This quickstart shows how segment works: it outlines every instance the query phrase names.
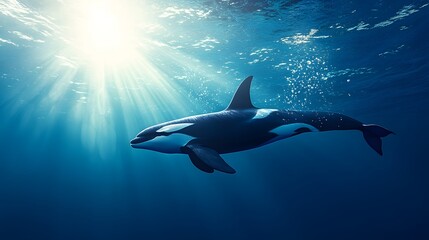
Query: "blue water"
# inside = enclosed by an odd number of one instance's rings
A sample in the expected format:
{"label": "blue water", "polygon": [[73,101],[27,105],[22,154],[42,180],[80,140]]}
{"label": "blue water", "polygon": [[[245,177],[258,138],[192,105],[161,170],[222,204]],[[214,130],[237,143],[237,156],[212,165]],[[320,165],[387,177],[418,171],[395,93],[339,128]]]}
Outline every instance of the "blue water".
{"label": "blue water", "polygon": [[[82,31],[90,25],[84,15],[88,2],[67,0],[59,1],[1,0],[0,8],[0,239],[429,239],[429,164],[427,155],[429,128],[429,34],[429,1],[319,1],[315,0],[275,1],[215,0],[205,1],[113,1],[107,4],[120,23],[116,26],[106,17],[88,32]],[[339,112],[368,123],[379,124],[397,133],[383,140],[384,157],[380,157],[367,146],[360,132],[346,131],[304,134],[253,150],[223,155],[224,159],[238,171],[233,175],[219,173],[207,174],[196,169],[185,155],[171,155],[131,148],[128,143],[140,130],[154,124],[190,115],[222,110],[226,107],[240,81],[253,74],[252,99],[257,107]],[[96,44],[91,45],[84,35],[95,36]]]}

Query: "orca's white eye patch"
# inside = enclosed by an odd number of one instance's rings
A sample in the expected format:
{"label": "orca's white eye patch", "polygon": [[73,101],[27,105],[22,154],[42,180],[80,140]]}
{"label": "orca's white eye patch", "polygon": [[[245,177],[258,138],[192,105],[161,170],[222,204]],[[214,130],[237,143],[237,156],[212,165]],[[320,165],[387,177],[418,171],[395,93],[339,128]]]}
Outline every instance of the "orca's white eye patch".
{"label": "orca's white eye patch", "polygon": [[170,133],[178,131],[194,124],[195,123],[179,123],[177,124],[173,124],[167,125],[157,130],[156,132],[161,133],[161,132],[166,133]]}

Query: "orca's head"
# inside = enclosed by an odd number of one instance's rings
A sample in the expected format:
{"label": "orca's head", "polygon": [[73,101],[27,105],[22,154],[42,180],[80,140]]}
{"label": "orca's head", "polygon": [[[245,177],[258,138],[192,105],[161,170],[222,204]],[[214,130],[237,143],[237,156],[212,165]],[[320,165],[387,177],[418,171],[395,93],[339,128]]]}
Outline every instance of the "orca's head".
{"label": "orca's head", "polygon": [[163,135],[163,133],[161,132],[157,132],[157,130],[161,127],[149,127],[140,132],[135,138],[130,141],[131,146],[135,148],[144,148],[144,143],[154,139],[155,138]]}
{"label": "orca's head", "polygon": [[181,123],[171,124],[167,123],[150,127],[145,129],[138,134],[135,138],[130,141],[130,143],[133,148],[137,148],[151,150],[166,153],[181,153],[180,148],[184,146],[194,138],[183,133],[177,133],[181,130],[194,124],[192,123]]}

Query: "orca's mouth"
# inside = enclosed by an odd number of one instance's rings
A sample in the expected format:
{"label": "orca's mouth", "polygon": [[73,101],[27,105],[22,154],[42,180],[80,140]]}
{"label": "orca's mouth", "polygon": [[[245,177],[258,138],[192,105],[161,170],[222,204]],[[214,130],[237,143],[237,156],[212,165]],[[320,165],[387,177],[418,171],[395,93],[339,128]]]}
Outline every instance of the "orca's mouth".
{"label": "orca's mouth", "polygon": [[132,147],[137,147],[138,149],[137,145],[144,142],[148,141],[156,137],[155,136],[155,135],[151,136],[140,136],[140,137],[138,136],[131,140],[130,143]]}
{"label": "orca's mouth", "polygon": [[133,139],[130,141],[131,146],[136,145],[145,141],[146,140],[145,138],[137,137]]}

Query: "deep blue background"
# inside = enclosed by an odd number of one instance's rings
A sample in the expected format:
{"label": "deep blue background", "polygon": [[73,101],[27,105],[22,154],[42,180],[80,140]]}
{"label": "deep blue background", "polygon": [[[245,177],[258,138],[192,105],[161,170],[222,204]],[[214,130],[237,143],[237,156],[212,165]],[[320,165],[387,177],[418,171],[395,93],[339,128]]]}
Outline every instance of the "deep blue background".
{"label": "deep blue background", "polygon": [[[73,101],[66,93],[60,102],[49,103],[60,111],[52,113],[41,103],[49,93],[33,94],[34,87],[38,84],[32,62],[43,61],[39,54],[45,47],[28,47],[0,46],[0,73],[3,77],[0,91],[0,239],[429,239],[429,178],[428,171],[429,73],[428,8],[425,1],[303,1],[264,1],[228,1],[229,5],[220,1],[204,1],[203,6],[217,10],[212,15],[221,14],[226,7],[237,17],[236,27],[243,28],[248,37],[228,44],[217,55],[220,67],[225,59],[234,61],[233,48],[247,43],[249,50],[264,47],[277,49],[267,54],[275,61],[256,65],[236,62],[235,78],[242,78],[251,74],[255,76],[252,94],[255,105],[263,107],[327,110],[341,112],[365,122],[379,124],[397,133],[384,139],[384,156],[380,157],[368,147],[359,132],[331,132],[302,135],[253,150],[223,156],[238,172],[234,175],[218,173],[206,174],[194,168],[186,156],[135,150],[129,147],[129,141],[139,130],[157,122],[153,118],[129,127],[124,119],[138,119],[140,115],[124,115],[130,112],[145,111],[145,107],[129,105],[126,110],[118,101],[112,102],[111,119],[115,129],[115,152],[107,155],[86,146],[79,123],[66,114]],[[327,81],[322,99],[310,94],[311,101],[306,104],[300,95],[303,106],[285,101],[289,92],[278,90],[290,87],[285,80],[289,73],[272,67],[278,59],[287,58],[290,51],[296,59],[312,55],[325,57],[331,76]],[[182,98],[190,98],[189,113],[200,113],[223,109],[239,82],[228,79],[221,79],[230,83],[227,93],[209,94],[213,89],[207,88],[206,103],[183,90]],[[316,51],[307,51],[303,45],[282,44],[279,38],[307,32],[315,26],[319,29],[318,35],[331,37],[311,40],[318,43]],[[346,30],[363,21],[371,26],[397,15],[398,11],[411,4],[418,11],[386,27],[363,30]],[[162,121],[183,117],[182,113],[175,114],[175,103],[171,101],[172,116],[160,116]],[[208,59],[215,55],[194,53],[195,58]],[[104,136],[96,138],[96,145],[111,141]],[[0,33],[7,34],[6,24],[1,24]],[[329,28],[337,22],[345,28]],[[341,69],[349,69],[345,75],[337,74]],[[316,6],[318,11],[302,11]],[[270,96],[280,95],[278,99],[270,100]],[[289,19],[278,20],[280,15]]]}

